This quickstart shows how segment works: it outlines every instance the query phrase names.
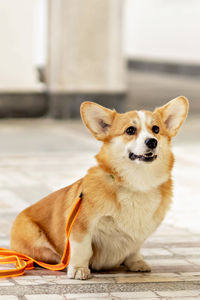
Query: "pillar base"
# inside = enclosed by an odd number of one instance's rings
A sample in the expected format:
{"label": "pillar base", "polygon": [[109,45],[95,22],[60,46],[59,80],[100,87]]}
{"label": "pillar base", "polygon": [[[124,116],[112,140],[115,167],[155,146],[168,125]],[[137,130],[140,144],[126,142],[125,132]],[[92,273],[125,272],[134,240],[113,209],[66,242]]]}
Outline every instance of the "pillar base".
{"label": "pillar base", "polygon": [[123,112],[125,105],[126,95],[125,91],[121,93],[94,93],[96,94],[90,93],[89,94],[83,93],[78,93],[72,94],[64,93],[60,94],[56,93],[49,94],[49,99],[50,103],[49,108],[49,116],[55,118],[59,119],[76,118],[80,118],[80,106],[82,102],[86,101],[90,101],[95,102],[101,105],[111,109],[115,109],[119,112]]}
{"label": "pillar base", "polygon": [[28,93],[1,93],[0,96],[0,118],[4,118],[33,117],[38,117],[43,116],[47,113],[48,107],[48,101],[47,96],[44,92],[38,93],[26,92]]}

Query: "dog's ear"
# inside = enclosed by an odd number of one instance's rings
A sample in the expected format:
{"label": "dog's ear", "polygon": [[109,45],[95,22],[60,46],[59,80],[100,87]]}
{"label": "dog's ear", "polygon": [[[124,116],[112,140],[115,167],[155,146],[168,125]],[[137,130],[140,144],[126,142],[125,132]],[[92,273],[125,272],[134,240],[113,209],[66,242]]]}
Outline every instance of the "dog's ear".
{"label": "dog's ear", "polygon": [[81,105],[80,111],[83,122],[85,125],[92,133],[97,139],[103,141],[109,134],[110,128],[112,124],[112,122],[116,113],[116,111],[108,109],[104,107],[93,102],[83,102]]}
{"label": "dog's ear", "polygon": [[165,105],[161,107],[156,109],[155,112],[159,112],[161,115],[162,119],[164,122],[166,128],[169,133],[170,136],[173,137],[178,133],[178,131],[186,118],[188,113],[189,105],[188,101],[184,96],[180,96],[170,101]]}

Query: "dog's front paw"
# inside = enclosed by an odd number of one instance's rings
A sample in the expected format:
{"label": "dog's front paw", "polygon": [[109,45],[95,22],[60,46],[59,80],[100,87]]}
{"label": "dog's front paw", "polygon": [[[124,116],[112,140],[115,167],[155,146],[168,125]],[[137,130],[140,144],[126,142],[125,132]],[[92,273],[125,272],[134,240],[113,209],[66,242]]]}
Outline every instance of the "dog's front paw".
{"label": "dog's front paw", "polygon": [[140,260],[133,262],[131,266],[128,266],[128,268],[130,271],[137,272],[151,272],[151,268],[149,264],[143,260],[142,259]]}
{"label": "dog's front paw", "polygon": [[91,273],[89,268],[85,267],[77,267],[69,266],[67,272],[67,277],[73,279],[86,280],[90,278],[91,278]]}

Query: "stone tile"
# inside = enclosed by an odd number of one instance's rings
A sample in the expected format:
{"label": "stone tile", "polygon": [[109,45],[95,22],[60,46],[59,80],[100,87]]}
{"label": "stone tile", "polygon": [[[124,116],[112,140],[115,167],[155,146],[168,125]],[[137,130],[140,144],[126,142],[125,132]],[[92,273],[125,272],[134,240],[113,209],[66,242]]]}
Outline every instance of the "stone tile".
{"label": "stone tile", "polygon": [[0,287],[7,286],[12,286],[15,284],[13,283],[10,281],[8,280],[10,279],[0,279]]}
{"label": "stone tile", "polygon": [[157,297],[157,296],[154,292],[150,291],[146,291],[148,292],[111,292],[110,294],[111,296],[123,299],[144,299],[148,298],[146,299]]}
{"label": "stone tile", "polygon": [[150,257],[148,256],[172,256],[172,253],[168,250],[161,248],[142,248],[141,253],[143,255],[146,257],[146,256]]}
{"label": "stone tile", "polygon": [[170,252],[171,250],[174,254],[179,255],[199,255],[200,257],[200,252],[199,247],[186,247],[188,248],[184,247],[178,248],[179,247],[174,248],[176,247],[172,247],[171,249],[170,247]]}
{"label": "stone tile", "polygon": [[200,281],[200,275],[195,273],[190,273],[184,272],[186,273],[175,274],[177,273],[147,273],[141,274],[137,273],[131,275],[133,276],[124,276],[122,273],[121,276],[117,276],[115,277],[115,281],[118,283],[125,283],[144,282],[150,282],[154,283],[159,282],[169,282],[167,283],[174,282],[185,282]]}
{"label": "stone tile", "polygon": [[[55,275],[43,275],[42,278],[44,278],[46,280],[47,279],[52,280],[50,279],[55,279],[58,277]],[[61,277],[61,276],[60,275],[60,277]]]}
{"label": "stone tile", "polygon": [[96,299],[111,299],[113,298],[109,297],[109,293],[86,293],[82,294],[78,293],[79,294],[66,294],[64,295],[67,300],[70,299],[91,299],[89,300]]}
{"label": "stone tile", "polygon": [[176,282],[183,281],[183,279],[177,274],[158,274],[158,275],[154,273],[154,274],[149,275],[143,274],[139,274],[134,276],[128,277],[123,276],[121,277],[116,277],[115,279],[116,283],[138,283],[138,282],[142,283],[149,282],[153,283],[160,282]]}
{"label": "stone tile", "polygon": [[163,297],[185,297],[190,296],[188,297],[195,296],[199,296],[200,294],[200,290],[180,290],[178,291],[156,291],[156,294]]}
{"label": "stone tile", "polygon": [[200,281],[200,272],[181,272],[177,273],[176,272],[172,273],[150,273],[153,274],[149,276],[155,275],[157,277],[157,281],[161,280],[158,278],[160,277],[161,279],[166,277],[167,279],[171,278],[170,282],[171,280],[172,282],[174,278],[174,281],[186,281],[184,282],[191,281]]}
{"label": "stone tile", "polygon": [[187,258],[187,261],[191,263],[196,265],[200,265],[200,258]]}
{"label": "stone tile", "polygon": [[20,285],[38,285],[47,284],[47,281],[42,278],[43,277],[37,276],[25,276],[27,275],[24,276],[13,278],[14,282],[15,282]]}
{"label": "stone tile", "polygon": [[30,279],[30,276],[34,276],[32,277],[38,276],[42,276],[43,279],[43,276],[45,280],[45,276],[49,277],[50,276],[66,276],[66,272],[65,270],[61,271],[54,271],[45,269],[38,267],[34,268],[36,269],[31,270],[27,270],[26,272],[26,276],[29,276]]}
{"label": "stone tile", "polygon": [[45,284],[56,285],[69,285],[67,284],[74,285],[84,285],[91,284],[110,283],[114,283],[115,281],[112,275],[113,274],[107,274],[107,276],[101,275],[103,276],[99,276],[93,275],[91,279],[83,281],[84,280],[76,280],[67,278],[67,275],[62,275],[62,273],[58,275],[53,275],[33,276],[29,276],[23,277],[23,276],[16,279],[13,279],[17,282],[22,285],[29,285],[32,281],[34,286],[42,283],[43,281]]}
{"label": "stone tile", "polygon": [[110,277],[112,276],[108,277],[104,278],[104,277],[99,278],[94,276],[91,279],[87,280],[80,280],[68,279],[67,276],[63,277],[59,276],[55,279],[50,279],[49,281],[47,277],[46,280],[46,282],[53,284],[70,284],[75,285],[82,284],[80,285],[92,284],[109,283],[115,283],[114,278]]}
{"label": "stone tile", "polygon": [[160,298],[163,300],[200,300],[200,296],[194,297],[196,296],[191,296],[193,297],[179,297],[169,298],[171,297],[165,298]]}
{"label": "stone tile", "polygon": [[13,280],[21,281],[26,280],[34,280],[32,281],[36,280],[40,280],[43,278],[41,276],[35,275],[26,275],[25,273],[25,275],[17,277],[14,277]]}
{"label": "stone tile", "polygon": [[178,244],[176,243],[186,242],[188,245],[188,237],[190,240],[190,242],[199,242],[199,237],[196,235],[192,235],[188,236],[190,235],[182,236],[173,236],[163,237],[157,236],[156,234],[154,235],[148,239],[148,241],[161,243],[165,241],[167,243],[174,243]]}
{"label": "stone tile", "polygon": [[33,295],[25,295],[25,298],[28,300],[65,300],[65,297],[61,295],[53,294],[37,294]]}
{"label": "stone tile", "polygon": [[103,279],[105,278],[109,278],[124,277],[122,276],[126,277],[130,277],[133,276],[134,273],[128,271],[126,272],[121,272],[121,271],[113,273],[109,271],[107,272],[109,273],[98,274],[94,273],[93,276],[93,278],[99,278]]}
{"label": "stone tile", "polygon": [[168,266],[172,265],[173,266],[185,265],[189,265],[192,264],[184,259],[172,259],[174,258],[168,259],[152,259],[148,258],[147,260],[150,265],[153,266]]}
{"label": "stone tile", "polygon": [[[14,220],[15,218],[15,214],[6,214],[0,213],[0,228],[1,232],[5,234],[8,240],[9,240],[10,231]],[[1,244],[0,246],[1,248]]]}
{"label": "stone tile", "polygon": [[[158,300],[159,299],[160,300],[158,297],[151,297],[146,299],[151,300]],[[140,299],[138,298],[127,298],[132,300],[133,299]],[[161,298],[163,299],[162,300],[169,300],[167,299]],[[124,299],[124,298],[120,298],[121,299],[125,300]],[[118,298],[116,299],[117,300]],[[144,297],[144,299],[145,299],[145,298]]]}
{"label": "stone tile", "polygon": [[[179,248],[184,247],[200,247],[200,241],[192,241],[188,243],[189,237],[188,237],[187,241],[180,242],[176,242],[168,243],[168,241],[152,242],[148,239],[145,243],[145,248],[160,248],[165,247],[169,249],[170,251],[170,248],[175,247]],[[192,236],[192,233],[191,234]]]}
{"label": "stone tile", "polygon": [[181,277],[183,281],[188,282],[196,281],[200,281],[200,277],[199,273],[198,275],[196,275],[193,273],[186,272],[184,273],[179,273],[180,279]]}
{"label": "stone tile", "polygon": [[200,267],[199,265],[195,265],[189,264],[191,265],[180,265],[158,266],[152,266],[152,272],[154,273],[158,273],[164,272],[162,273],[175,272],[173,273],[182,272],[198,272],[200,271]]}
{"label": "stone tile", "polygon": [[10,241],[9,239],[0,239],[0,247],[2,248],[6,248],[7,249],[9,247]]}
{"label": "stone tile", "polygon": [[0,295],[0,300],[18,300],[18,297],[13,295],[2,295],[4,296]]}
{"label": "stone tile", "polygon": [[0,233],[0,238],[6,238],[6,237],[5,233],[1,232]]}
{"label": "stone tile", "polygon": [[1,189],[0,192],[0,212],[3,213],[10,211],[8,212],[13,212],[20,211],[28,206],[28,203],[19,198],[16,194],[9,190],[4,189]]}
{"label": "stone tile", "polygon": [[176,230],[173,229],[175,228],[174,224],[168,225],[170,224],[162,223],[156,231],[156,235],[158,236],[162,236],[163,238],[163,236],[168,237],[169,235],[172,236],[182,236],[189,235],[190,233],[190,231],[186,228],[176,228]]}
{"label": "stone tile", "polygon": [[[99,294],[94,294],[94,297],[91,296],[86,298],[85,297],[83,293],[82,296],[78,298],[66,298],[66,300],[69,299],[83,300],[87,299],[94,300],[99,299],[110,300],[114,300],[114,298],[112,297],[96,297],[98,296],[95,296]],[[121,299],[123,298],[118,298]]]}
{"label": "stone tile", "polygon": [[199,276],[200,278],[200,272],[179,272],[180,275],[187,276],[185,275],[190,276]]}

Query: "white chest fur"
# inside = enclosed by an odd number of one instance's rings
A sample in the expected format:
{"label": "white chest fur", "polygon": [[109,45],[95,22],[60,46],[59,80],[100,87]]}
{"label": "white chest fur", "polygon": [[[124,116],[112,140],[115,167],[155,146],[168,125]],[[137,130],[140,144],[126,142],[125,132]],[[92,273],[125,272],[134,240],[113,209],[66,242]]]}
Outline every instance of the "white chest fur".
{"label": "white chest fur", "polygon": [[120,188],[118,194],[118,200],[120,204],[120,210],[113,212],[109,215],[101,218],[94,231],[93,238],[93,244],[95,247],[96,251],[91,260],[91,265],[94,269],[109,268],[120,265],[128,255],[134,251],[138,251],[145,239],[155,230],[158,225],[154,220],[153,216],[161,200],[161,196],[158,189],[154,189],[146,193],[137,192],[133,192],[124,188]]}
{"label": "white chest fur", "polygon": [[121,206],[120,212],[113,216],[118,227],[127,234],[131,236],[131,237],[136,243],[144,241],[155,229],[157,225],[154,221],[153,216],[161,201],[161,196],[159,190],[156,188],[150,191],[144,193],[138,192],[133,192],[124,188],[120,188],[118,195],[118,200]]}

